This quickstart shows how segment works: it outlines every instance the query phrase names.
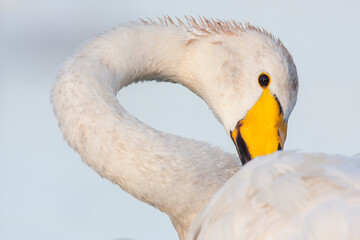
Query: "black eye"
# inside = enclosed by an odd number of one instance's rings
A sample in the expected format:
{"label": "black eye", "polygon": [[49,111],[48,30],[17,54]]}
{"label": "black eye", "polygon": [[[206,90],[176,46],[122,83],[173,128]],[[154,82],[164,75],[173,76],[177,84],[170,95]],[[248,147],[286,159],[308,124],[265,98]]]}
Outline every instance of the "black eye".
{"label": "black eye", "polygon": [[261,87],[265,87],[269,85],[270,79],[268,75],[264,73],[263,73],[258,77],[258,81]]}

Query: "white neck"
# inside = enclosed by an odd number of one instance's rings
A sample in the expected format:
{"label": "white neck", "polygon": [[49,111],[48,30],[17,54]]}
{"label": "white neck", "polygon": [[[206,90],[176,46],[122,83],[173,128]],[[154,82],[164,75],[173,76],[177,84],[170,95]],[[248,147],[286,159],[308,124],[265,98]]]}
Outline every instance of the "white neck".
{"label": "white neck", "polygon": [[100,175],[117,184],[123,189],[142,201],[149,203],[169,215],[182,240],[192,220],[210,198],[239,167],[237,157],[226,153],[219,149],[200,142],[160,132],[144,124],[126,112],[116,98],[117,92],[123,87],[137,81],[153,79],[176,82],[189,87],[198,84],[185,76],[186,69],[178,69],[186,49],[186,33],[178,28],[161,26],[148,26],[140,25],[123,26],[99,36],[89,42],[67,61],[54,86],[52,96],[55,113],[59,121],[59,125],[68,143],[81,155],[82,159]]}

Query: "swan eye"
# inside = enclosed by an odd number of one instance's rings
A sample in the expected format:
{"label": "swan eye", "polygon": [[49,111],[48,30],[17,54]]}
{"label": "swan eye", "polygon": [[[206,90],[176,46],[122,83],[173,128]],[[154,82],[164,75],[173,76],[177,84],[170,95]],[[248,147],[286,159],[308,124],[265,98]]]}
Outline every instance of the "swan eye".
{"label": "swan eye", "polygon": [[264,88],[268,86],[270,82],[270,78],[268,74],[264,73],[260,74],[258,78],[258,83],[259,81],[260,86]]}

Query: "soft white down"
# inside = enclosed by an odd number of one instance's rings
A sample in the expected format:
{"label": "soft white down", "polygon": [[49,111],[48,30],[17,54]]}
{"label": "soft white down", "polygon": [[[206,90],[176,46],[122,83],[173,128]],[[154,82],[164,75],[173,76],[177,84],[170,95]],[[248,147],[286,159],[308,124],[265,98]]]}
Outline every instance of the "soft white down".
{"label": "soft white down", "polygon": [[344,240],[355,240],[360,239],[360,155],[352,158],[339,155],[330,156],[322,154],[280,151],[273,154],[256,158],[247,164],[225,183],[195,219],[191,225],[187,239],[208,240],[216,240],[220,239],[237,240],[245,239],[256,240]]}
{"label": "soft white down", "polygon": [[[299,229],[313,229],[321,231],[313,234],[311,239],[327,239],[317,237],[328,224],[323,217],[313,218],[316,224],[296,215],[308,211],[309,205],[321,208],[322,194],[307,194],[313,191],[323,191],[311,188],[313,181],[333,195],[344,208],[339,208],[346,219],[358,220],[354,214],[359,208],[359,160],[351,160],[349,164],[343,160],[332,157],[314,155],[286,152],[256,159],[241,169],[238,158],[206,143],[164,133],[151,128],[126,112],[115,96],[120,89],[132,83],[144,80],[170,81],[184,85],[203,99],[210,107],[216,117],[223,125],[227,134],[233,129],[255,103],[263,91],[257,80],[260,73],[265,72],[271,75],[270,91],[277,97],[287,121],[295,104],[298,89],[296,68],[290,55],[281,42],[267,32],[249,25],[243,26],[237,23],[200,19],[199,23],[191,19],[189,25],[175,25],[170,18],[165,18],[163,23],[147,22],[124,25],[97,36],[88,42],[66,61],[52,89],[52,104],[62,132],[69,145],[79,153],[84,161],[100,175],[115,183],[135,197],[161,210],[169,216],[181,239],[185,239],[191,225],[188,239],[240,239],[244,236],[248,239],[306,239],[300,235],[296,238],[288,238],[290,230],[278,228],[290,219],[294,219],[294,234],[308,233]],[[358,234],[346,220],[343,226],[352,234]],[[335,167],[336,163],[340,171],[329,171],[327,165]],[[312,165],[320,172],[326,174],[320,176],[313,170]],[[345,188],[344,194],[339,194],[339,185]],[[351,181],[340,178],[351,174]],[[348,216],[345,209],[353,208]],[[289,177],[289,181],[283,180],[282,175]],[[267,189],[271,184],[273,192]],[[303,182],[302,175],[307,176]],[[294,212],[293,218],[288,217]]]}

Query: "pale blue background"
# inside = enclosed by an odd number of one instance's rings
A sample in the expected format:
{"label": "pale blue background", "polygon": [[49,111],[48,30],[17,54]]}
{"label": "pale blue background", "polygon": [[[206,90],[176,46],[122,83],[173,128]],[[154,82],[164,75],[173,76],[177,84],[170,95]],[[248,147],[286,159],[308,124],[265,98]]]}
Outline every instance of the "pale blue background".
{"label": "pale blue background", "polygon": [[[101,178],[82,162],[79,157],[63,140],[52,111],[49,99],[49,93],[57,72],[64,61],[82,42],[97,33],[141,17],[154,17],[166,14],[173,16],[193,15],[247,21],[265,28],[280,37],[294,57],[300,80],[298,103],[290,119],[286,149],[298,149],[350,155],[360,152],[360,6],[358,0],[296,1],[283,0],[267,1],[258,0],[246,1],[225,0],[221,1],[167,0],[145,1],[9,1],[0,0],[0,239],[127,239],[177,239],[177,235],[167,216],[155,209],[136,200],[116,186]],[[120,93],[119,98],[130,112],[145,122],[159,129],[176,134],[210,142],[231,152],[235,152],[233,145],[206,105],[197,97],[183,87],[169,84],[149,83],[131,86]]]}

